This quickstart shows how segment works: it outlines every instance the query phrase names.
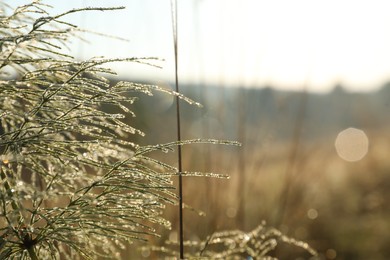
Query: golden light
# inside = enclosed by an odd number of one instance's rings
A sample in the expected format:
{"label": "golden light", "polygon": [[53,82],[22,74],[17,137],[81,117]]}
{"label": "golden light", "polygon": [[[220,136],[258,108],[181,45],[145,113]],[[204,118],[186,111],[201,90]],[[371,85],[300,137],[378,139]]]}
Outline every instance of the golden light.
{"label": "golden light", "polygon": [[369,145],[369,141],[367,135],[362,130],[354,128],[349,128],[344,130],[339,133],[336,139],[335,144],[336,151],[340,158],[350,162],[355,162],[361,160],[367,154]]}

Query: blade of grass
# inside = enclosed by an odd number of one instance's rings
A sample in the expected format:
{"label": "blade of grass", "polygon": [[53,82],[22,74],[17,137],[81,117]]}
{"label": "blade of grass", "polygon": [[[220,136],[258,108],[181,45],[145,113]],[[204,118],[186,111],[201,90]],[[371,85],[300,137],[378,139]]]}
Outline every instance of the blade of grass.
{"label": "blade of grass", "polygon": [[[179,231],[180,253],[180,259],[184,259],[184,246],[183,217],[183,188],[182,171],[183,173],[182,166],[182,152],[181,147],[182,146],[178,145],[178,167],[179,189]],[[171,0],[171,8],[172,22],[174,49],[175,71],[175,89],[177,93],[180,93],[179,89],[178,70],[178,44],[177,37],[178,39],[177,24],[177,0]],[[181,134],[180,113],[180,105],[179,100],[180,100],[178,96],[176,96],[176,105],[177,137],[177,141],[181,143]]]}

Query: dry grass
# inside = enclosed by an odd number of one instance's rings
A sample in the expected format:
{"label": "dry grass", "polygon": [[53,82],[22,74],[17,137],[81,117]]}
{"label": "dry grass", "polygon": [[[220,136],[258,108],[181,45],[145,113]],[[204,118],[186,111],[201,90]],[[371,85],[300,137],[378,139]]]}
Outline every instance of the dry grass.
{"label": "dry grass", "polygon": [[[247,181],[244,187],[239,187],[241,172],[237,158],[241,150],[222,147],[186,147],[184,169],[194,169],[203,170],[202,165],[205,160],[210,164],[205,166],[209,171],[229,173],[231,176],[230,180],[191,178],[185,180],[184,195],[187,203],[197,209],[206,212],[206,216],[200,216],[193,211],[185,210],[185,236],[187,240],[201,241],[213,232],[240,228],[249,232],[265,219],[269,225],[277,227],[287,235],[308,242],[326,259],[387,259],[390,255],[387,245],[390,240],[388,217],[390,217],[390,209],[387,199],[390,194],[389,155],[387,129],[375,131],[368,131],[367,134],[370,138],[370,151],[364,159],[356,163],[346,162],[337,156],[334,146],[334,139],[337,133],[332,133],[320,140],[300,143],[295,159],[288,172],[291,176],[286,176],[287,159],[291,151],[287,142],[270,141],[267,145],[260,146],[249,153],[245,160],[246,166]],[[299,256],[301,252],[289,247],[279,247],[274,254],[282,259],[295,253]],[[177,221],[176,208],[168,209],[165,216],[173,222]],[[164,232],[163,239],[177,239],[177,230]],[[245,220],[239,219],[239,209],[245,210]],[[285,193],[286,177],[289,179],[289,190]],[[284,209],[281,202],[285,199],[286,203]],[[212,155],[205,159],[203,153]],[[244,200],[246,205],[239,205]]]}

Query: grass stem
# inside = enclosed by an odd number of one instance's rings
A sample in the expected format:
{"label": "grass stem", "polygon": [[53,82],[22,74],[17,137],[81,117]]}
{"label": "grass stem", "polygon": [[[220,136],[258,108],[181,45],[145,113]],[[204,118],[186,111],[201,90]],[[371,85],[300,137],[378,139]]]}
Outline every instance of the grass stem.
{"label": "grass stem", "polygon": [[[184,223],[183,216],[183,186],[182,171],[183,173],[182,166],[182,152],[181,145],[178,145],[178,160],[179,194],[179,229],[180,255],[180,259],[184,259],[184,242],[183,221]],[[177,37],[178,39],[177,26],[177,0],[171,0],[171,12],[172,16],[173,36],[174,48],[175,70],[175,91],[179,93],[178,67],[178,44]],[[177,136],[177,140],[180,144],[181,140],[181,134],[180,111],[180,98],[176,95],[176,106]]]}

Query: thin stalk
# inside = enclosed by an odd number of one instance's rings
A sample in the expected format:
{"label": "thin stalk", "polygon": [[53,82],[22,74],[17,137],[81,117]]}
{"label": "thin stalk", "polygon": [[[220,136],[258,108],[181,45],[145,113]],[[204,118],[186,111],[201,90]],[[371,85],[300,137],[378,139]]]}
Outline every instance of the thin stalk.
{"label": "thin stalk", "polygon": [[[183,224],[184,220],[183,219],[183,188],[182,171],[183,173],[182,166],[182,154],[181,145],[178,145],[178,161],[179,193],[179,235],[180,255],[180,259],[184,259],[184,239]],[[178,43],[177,38],[178,40],[177,23],[177,0],[171,0],[171,9],[173,32],[174,51],[175,69],[175,89],[178,94],[179,92],[178,67]],[[180,144],[181,140],[181,134],[180,111],[180,100],[178,96],[176,96],[176,108],[177,130],[177,140]]]}
{"label": "thin stalk", "polygon": [[[3,184],[8,196],[12,197],[13,196],[13,192],[11,187],[7,179],[6,174],[2,171],[4,170],[0,169],[0,176],[3,183]],[[15,211],[19,212],[20,217],[20,221],[24,220],[23,219],[23,217],[20,211],[16,201],[12,200],[11,205],[12,209]]]}
{"label": "thin stalk", "polygon": [[29,255],[31,259],[32,260],[39,260],[37,256],[33,247],[33,246],[29,247],[27,249]]}
{"label": "thin stalk", "polygon": [[[247,167],[246,162],[247,164],[246,157],[247,159],[246,152],[247,147],[241,151],[238,162],[238,170],[239,168],[238,177],[238,185],[237,192],[238,192],[237,196],[239,199],[239,204],[238,209],[237,218],[240,223],[241,227],[240,228],[244,230],[246,229],[246,217],[247,191]],[[246,89],[242,87],[239,101],[240,107],[238,113],[238,137],[240,141],[243,145],[247,144],[246,140],[247,136],[246,121],[246,112],[247,108],[245,100],[246,98]]]}

